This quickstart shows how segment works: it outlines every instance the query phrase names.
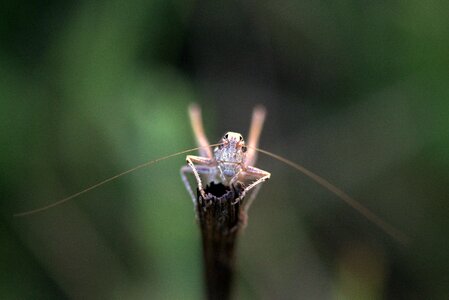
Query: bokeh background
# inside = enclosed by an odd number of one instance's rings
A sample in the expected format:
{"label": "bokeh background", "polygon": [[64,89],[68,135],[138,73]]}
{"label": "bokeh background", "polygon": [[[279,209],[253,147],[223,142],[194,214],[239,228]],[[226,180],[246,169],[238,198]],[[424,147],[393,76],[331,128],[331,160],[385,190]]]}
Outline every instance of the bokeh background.
{"label": "bokeh background", "polygon": [[165,161],[108,184],[59,207],[26,218],[13,218],[12,214],[45,205],[145,161],[195,146],[187,115],[187,104],[197,101],[202,106],[207,134],[213,143],[227,130],[247,133],[253,106],[262,102],[269,111],[260,147],[294,160],[330,180],[411,238],[410,245],[400,244],[310,179],[271,158],[259,156],[258,166],[272,172],[272,179],[265,185],[250,211],[248,226],[240,238],[234,297],[240,299],[449,299],[449,33],[448,2],[442,1],[182,1],[2,1],[0,12],[0,191],[0,299],[199,299],[203,295],[200,239],[191,201],[179,177],[179,168],[185,162],[182,156]]}

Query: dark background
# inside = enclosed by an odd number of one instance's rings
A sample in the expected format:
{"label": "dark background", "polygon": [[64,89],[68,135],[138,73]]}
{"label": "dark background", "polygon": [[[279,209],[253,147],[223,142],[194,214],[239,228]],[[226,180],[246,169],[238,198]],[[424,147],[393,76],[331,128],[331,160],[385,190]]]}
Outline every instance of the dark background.
{"label": "dark background", "polygon": [[409,246],[397,242],[317,184],[283,164],[261,154],[258,166],[273,173],[272,178],[262,189],[250,212],[248,227],[240,238],[235,296],[240,299],[449,299],[449,120],[449,3],[444,1],[165,1],[2,1],[0,12],[0,219],[0,299],[198,299],[202,294],[200,239],[191,203],[178,174],[185,157],[173,158],[113,182],[57,208],[24,218],[12,218],[14,213],[46,205],[140,163],[195,146],[187,115],[187,104],[198,101],[203,108],[205,127],[211,142],[216,142],[229,129],[246,135],[253,106],[262,102],[269,112],[260,146],[300,163],[333,182],[411,238]]}

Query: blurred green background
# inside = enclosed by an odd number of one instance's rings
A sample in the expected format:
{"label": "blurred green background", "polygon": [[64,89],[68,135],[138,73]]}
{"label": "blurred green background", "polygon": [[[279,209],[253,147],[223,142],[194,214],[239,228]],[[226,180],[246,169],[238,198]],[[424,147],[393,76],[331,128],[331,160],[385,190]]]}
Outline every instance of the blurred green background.
{"label": "blurred green background", "polygon": [[251,209],[248,225],[239,242],[235,299],[449,299],[449,33],[448,2],[444,1],[208,1],[2,1],[0,12],[0,127],[1,142],[0,299],[199,299],[202,295],[200,239],[191,202],[178,174],[185,157],[173,158],[113,182],[57,208],[25,218],[12,218],[14,213],[43,206],[143,162],[195,146],[187,115],[188,103],[201,103],[207,134],[213,143],[227,130],[247,133],[252,107],[261,102],[269,111],[260,146],[300,163],[333,182],[412,238],[410,246],[401,245],[314,182],[279,162],[259,155],[258,166],[272,172],[272,179],[264,187]]}

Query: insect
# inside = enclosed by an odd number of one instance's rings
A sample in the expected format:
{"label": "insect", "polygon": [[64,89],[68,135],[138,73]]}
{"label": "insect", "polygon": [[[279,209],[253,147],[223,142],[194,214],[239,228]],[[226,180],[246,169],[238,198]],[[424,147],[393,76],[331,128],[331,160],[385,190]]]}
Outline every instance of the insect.
{"label": "insect", "polygon": [[[140,169],[170,158],[198,150],[201,156],[187,155],[186,159],[187,165],[181,167],[180,171],[182,180],[193,202],[196,203],[196,199],[186,174],[193,173],[200,193],[203,198],[207,198],[200,175],[206,178],[207,182],[217,180],[228,186],[238,182],[247,184],[235,202],[241,201],[249,191],[253,191],[245,204],[246,211],[255,198],[263,182],[269,179],[272,174],[261,169],[254,167],[257,157],[257,152],[267,155],[291,167],[305,175],[332,193],[396,240],[405,244],[409,241],[408,237],[400,231],[385,221],[342,190],[317,174],[294,162],[274,153],[258,148],[258,143],[266,114],[265,109],[259,105],[254,109],[249,134],[248,143],[246,144],[241,134],[234,132],[227,132],[217,144],[209,144],[203,128],[200,107],[194,104],[189,109],[190,121],[197,141],[198,147],[177,152],[142,164],[97,183],[79,192],[43,207],[15,214],[16,217],[31,215],[62,204],[109,182]],[[215,147],[213,153],[211,147]]]}
{"label": "insect", "polygon": [[200,107],[194,104],[189,107],[189,112],[192,128],[199,147],[200,156],[187,155],[186,160],[188,165],[181,168],[181,177],[187,190],[192,198],[194,205],[196,205],[196,199],[191,186],[185,173],[193,173],[196,180],[198,189],[203,199],[207,198],[203,186],[200,174],[206,177],[208,182],[219,181],[224,184],[230,186],[237,182],[242,183],[250,181],[244,188],[235,202],[242,200],[248,192],[254,189],[245,207],[248,208],[256,196],[260,188],[262,183],[270,178],[271,174],[268,172],[253,166],[256,161],[256,149],[265,118],[266,112],[262,106],[258,106],[254,109],[252,119],[249,135],[248,146],[246,146],[243,136],[239,133],[228,131],[222,138],[212,153],[209,143],[203,128],[201,113]]}

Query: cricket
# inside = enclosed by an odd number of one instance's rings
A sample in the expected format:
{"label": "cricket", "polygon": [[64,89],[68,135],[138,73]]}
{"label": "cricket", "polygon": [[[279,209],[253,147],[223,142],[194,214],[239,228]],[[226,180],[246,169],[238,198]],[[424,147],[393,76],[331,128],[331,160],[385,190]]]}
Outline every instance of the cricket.
{"label": "cricket", "polygon": [[[253,110],[247,143],[240,133],[230,131],[224,134],[218,143],[210,144],[205,133],[202,120],[201,109],[197,104],[191,104],[188,109],[191,125],[198,147],[181,151],[149,161],[101,181],[83,190],[45,206],[16,214],[15,217],[22,217],[36,214],[65,203],[105,184],[135,171],[180,155],[187,154],[186,159],[187,164],[180,168],[181,179],[195,207],[197,202],[193,187],[190,183],[187,174],[192,174],[196,182],[196,188],[203,199],[208,199],[212,195],[207,195],[204,188],[204,183],[217,182],[229,187],[239,183],[243,188],[239,195],[235,200],[234,204],[240,202],[243,206],[244,211],[247,211],[258,194],[261,187],[271,176],[270,172],[255,167],[258,153],[266,155],[292,168],[306,176],[333,194],[395,240],[405,245],[410,241],[406,235],[385,221],[380,217],[332,183],[301,165],[279,155],[263,149],[258,148],[259,141],[266,116],[266,109],[260,105],[256,106]],[[198,151],[200,155],[189,155],[194,151]]]}
{"label": "cricket", "polygon": [[193,131],[199,148],[200,156],[187,155],[186,160],[188,165],[181,168],[181,177],[190,196],[191,196],[194,206],[197,201],[192,188],[185,173],[193,173],[196,180],[198,189],[203,198],[208,198],[204,191],[202,181],[199,175],[202,174],[206,178],[207,182],[219,182],[225,185],[230,186],[238,182],[245,187],[235,202],[242,201],[249,191],[253,190],[245,206],[246,210],[257,195],[262,183],[270,178],[271,174],[268,172],[253,166],[256,161],[256,152],[266,113],[265,108],[258,106],[254,109],[249,134],[248,146],[240,133],[232,132],[227,132],[222,138],[212,153],[209,143],[204,131],[200,109],[198,105],[194,104],[189,107],[189,114]]}

